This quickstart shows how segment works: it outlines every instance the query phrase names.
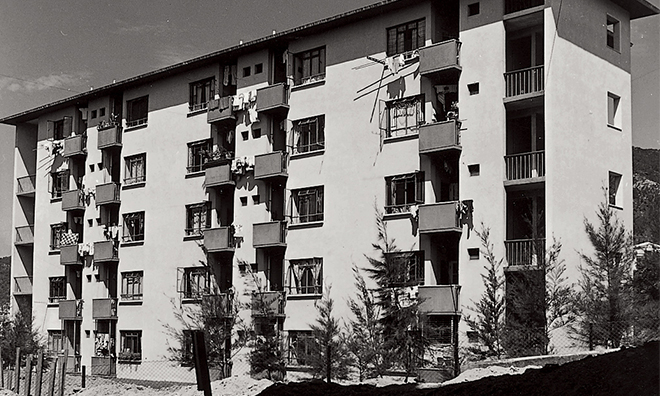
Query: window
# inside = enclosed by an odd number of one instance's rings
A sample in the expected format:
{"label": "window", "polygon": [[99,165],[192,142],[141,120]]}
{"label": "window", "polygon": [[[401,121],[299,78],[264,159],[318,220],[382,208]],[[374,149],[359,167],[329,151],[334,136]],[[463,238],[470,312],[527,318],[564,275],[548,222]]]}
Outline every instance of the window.
{"label": "window", "polygon": [[477,248],[468,248],[467,251],[468,251],[469,259],[472,260],[478,260],[479,258],[479,249]]}
{"label": "window", "polygon": [[385,129],[385,138],[417,134],[419,126],[425,122],[424,113],[424,108],[423,104],[424,100],[422,95],[414,97],[391,101],[386,103],[386,108],[381,119],[381,129]]}
{"label": "window", "polygon": [[303,331],[296,331],[290,330],[288,333],[288,364],[292,366],[311,366],[311,360],[316,353],[317,345],[316,340],[311,330]]}
{"label": "window", "polygon": [[385,210],[386,214],[390,214],[408,212],[411,206],[421,204],[424,202],[423,188],[424,176],[423,172],[417,172],[417,173],[402,175],[386,177],[386,205]]}
{"label": "window", "polygon": [[310,222],[323,221],[324,205],[324,190],[323,186],[319,186],[303,189],[293,190],[292,193],[290,210],[292,223],[305,223]]}
{"label": "window", "polygon": [[310,152],[324,149],[324,115],[317,116],[295,121],[293,124],[294,140],[292,149],[294,154]]}
{"label": "window", "polygon": [[425,19],[421,19],[416,21],[410,22],[387,29],[387,56],[391,56],[411,51],[424,46],[425,42]]}
{"label": "window", "polygon": [[63,336],[61,330],[48,330],[48,341],[47,350],[53,354],[57,354],[61,353],[64,349]]}
{"label": "window", "polygon": [[71,135],[73,118],[69,116],[65,116],[63,119],[55,121],[47,121],[47,135],[48,139],[61,140]]}
{"label": "window", "polygon": [[69,173],[68,169],[63,171],[55,172],[51,173],[51,198],[61,198],[62,193],[69,190]]}
{"label": "window", "polygon": [[325,55],[325,47],[322,47],[296,54],[294,58],[295,72],[294,81],[294,85],[299,85],[313,82],[325,79],[326,64]]}
{"label": "window", "polygon": [[215,78],[208,78],[203,80],[191,83],[190,86],[189,111],[193,112],[194,111],[206,109],[210,100],[214,98],[215,84]]}
{"label": "window", "polygon": [[121,362],[134,362],[141,361],[142,357],[141,350],[141,341],[142,331],[138,330],[139,331],[121,331],[121,350],[118,355],[118,360]]}
{"label": "window", "polygon": [[608,117],[608,125],[617,128],[621,129],[621,118],[619,110],[620,97],[612,93],[608,92],[608,107],[607,111]]}
{"label": "window", "polygon": [[202,296],[210,293],[210,274],[207,267],[192,267],[188,268],[178,268],[178,291],[181,295],[183,299],[191,299],[200,300]]}
{"label": "window", "polygon": [[259,74],[263,72],[263,63],[260,63],[255,65],[255,74]]}
{"label": "window", "polygon": [[479,94],[479,84],[478,82],[476,83],[468,84],[467,86],[470,95],[475,95]]}
{"label": "window", "polygon": [[480,13],[480,4],[478,1],[477,3],[473,3],[468,5],[468,16],[472,16],[477,15]]}
{"label": "window", "polygon": [[386,253],[385,257],[392,271],[392,282],[389,287],[399,287],[419,285],[424,283],[424,258],[423,251],[411,251],[407,252],[398,252]]}
{"label": "window", "polygon": [[188,144],[188,164],[187,169],[188,173],[193,173],[202,171],[202,165],[206,162],[208,154],[211,150],[212,140],[203,140],[205,141],[194,142]]}
{"label": "window", "polygon": [[122,300],[142,300],[143,292],[142,293],[143,277],[143,271],[134,271],[130,272],[122,272],[122,279],[121,296]]}
{"label": "window", "polygon": [[66,283],[66,277],[62,276],[58,277],[49,277],[49,303],[53,303],[62,300],[66,300],[67,296]]}
{"label": "window", "polygon": [[428,318],[428,326],[426,330],[428,339],[435,342],[444,344],[448,344],[452,342],[452,320],[451,316],[431,315]]}
{"label": "window", "polygon": [[97,118],[97,110],[92,110],[91,113],[91,119],[93,119]]}
{"label": "window", "polygon": [[609,206],[622,207],[621,196],[619,187],[621,181],[622,175],[614,172],[609,172],[609,187],[608,191],[609,199]]}
{"label": "window", "polygon": [[318,295],[322,294],[323,277],[322,270],[323,258],[311,258],[309,259],[302,259],[290,260],[288,272],[288,293],[291,295]]}
{"label": "window", "polygon": [[56,224],[51,224],[51,233],[50,250],[59,250],[62,242],[63,235],[67,233],[68,228],[66,223],[60,223]]}
{"label": "window", "polygon": [[468,165],[468,169],[470,176],[479,176],[480,174],[480,164],[470,164],[472,165]]}
{"label": "window", "polygon": [[125,157],[125,173],[124,184],[129,185],[144,182],[146,181],[146,153]]}
{"label": "window", "polygon": [[243,77],[249,77],[251,74],[251,68],[249,65],[248,67],[244,67],[242,71]]}
{"label": "window", "polygon": [[144,241],[144,218],[145,212],[135,212],[133,213],[128,213],[123,215],[123,227],[122,242],[129,242]]}
{"label": "window", "polygon": [[103,107],[99,109],[99,117],[101,117],[105,116],[106,109],[104,108],[106,107]]}
{"label": "window", "polygon": [[606,32],[607,36],[606,43],[608,47],[620,52],[620,24],[618,20],[608,15],[606,25]]}
{"label": "window", "polygon": [[134,127],[147,124],[148,114],[148,96],[144,96],[133,100],[127,101],[127,128]]}
{"label": "window", "polygon": [[58,120],[53,123],[53,139],[55,140],[59,140],[64,139],[64,120]]}
{"label": "window", "polygon": [[186,227],[185,232],[186,236],[202,236],[205,229],[210,228],[211,218],[210,201],[196,204],[186,205]]}

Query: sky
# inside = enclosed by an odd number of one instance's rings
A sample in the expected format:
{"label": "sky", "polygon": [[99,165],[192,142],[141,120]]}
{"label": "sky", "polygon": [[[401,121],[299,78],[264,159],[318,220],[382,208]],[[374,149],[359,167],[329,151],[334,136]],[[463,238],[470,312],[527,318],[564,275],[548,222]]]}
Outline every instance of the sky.
{"label": "sky", "polygon": [[[377,2],[377,0],[197,0],[184,1],[156,0],[61,0],[57,1],[35,0],[1,0],[0,5],[0,118],[79,93],[170,65],[247,41]],[[660,148],[660,17],[656,16],[635,21],[632,28],[633,145]],[[13,194],[13,128],[0,124],[0,257],[11,254],[11,206]],[[660,0],[650,0],[657,5]]]}

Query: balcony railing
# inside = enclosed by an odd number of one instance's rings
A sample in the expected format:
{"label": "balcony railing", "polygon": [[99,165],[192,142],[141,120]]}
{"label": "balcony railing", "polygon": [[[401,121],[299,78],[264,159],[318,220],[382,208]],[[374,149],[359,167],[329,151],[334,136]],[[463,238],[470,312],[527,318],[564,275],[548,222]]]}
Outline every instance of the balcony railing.
{"label": "balcony railing", "polygon": [[531,8],[544,5],[545,1],[543,0],[505,0],[505,14],[509,14]]}
{"label": "balcony railing", "polygon": [[73,245],[65,246],[60,246],[60,265],[77,265],[82,264],[81,259],[78,252],[78,243]]}
{"label": "balcony railing", "polygon": [[226,121],[235,121],[236,117],[232,107],[233,105],[233,96],[228,96],[218,99],[214,99],[209,102],[207,113],[207,122],[212,123]]}
{"label": "balcony railing", "polygon": [[77,135],[66,138],[64,142],[64,148],[62,154],[65,157],[69,157],[86,154],[86,147],[87,137],[84,135]]}
{"label": "balcony railing", "polygon": [[105,298],[103,299],[92,299],[92,316],[94,320],[103,319],[117,319],[117,298]]}
{"label": "balcony railing", "polygon": [[424,205],[419,206],[418,217],[419,215],[419,233],[425,233],[448,232],[461,232],[460,215],[459,207],[460,203],[457,201],[444,202]]}
{"label": "balcony railing", "polygon": [[23,296],[32,295],[33,280],[32,277],[26,276],[19,277],[14,277],[14,289],[13,294],[16,296]]}
{"label": "balcony railing", "polygon": [[234,301],[232,296],[226,293],[214,295],[206,295],[202,296],[202,307],[203,312],[207,313],[211,316],[209,317],[218,318],[234,317],[233,306]]}
{"label": "balcony railing", "polygon": [[428,46],[419,49],[419,71],[421,75],[428,76],[449,69],[460,69],[459,62],[459,52],[461,44],[458,40],[450,40]]}
{"label": "balcony railing", "polygon": [[531,179],[545,176],[545,170],[544,151],[535,151],[537,152],[521,153],[522,154],[509,155],[505,157],[506,165],[506,180],[508,181],[528,179]]}
{"label": "balcony railing", "polygon": [[62,192],[62,211],[85,210],[85,195],[83,191],[78,189],[73,190]]}
{"label": "balcony railing", "polygon": [[286,222],[282,221],[275,221],[273,222],[261,223],[253,225],[253,248],[272,247],[286,247]]}
{"label": "balcony railing", "polygon": [[114,357],[106,356],[91,356],[91,375],[107,376],[111,376],[116,375],[116,362]]}
{"label": "balcony railing", "polygon": [[35,191],[35,175],[29,175],[27,176],[19,177],[17,180],[17,189],[16,194],[22,196],[33,196]]}
{"label": "balcony railing", "polygon": [[66,320],[82,320],[83,300],[81,299],[77,299],[73,300],[67,300],[59,301],[59,319]]}
{"label": "balcony railing", "polygon": [[287,177],[288,153],[280,151],[255,156],[254,178],[255,180],[282,177]]}
{"label": "balcony railing", "polygon": [[441,122],[428,124],[426,124],[420,127],[419,132],[419,150],[420,154],[427,154],[440,152],[451,149],[456,150],[460,150],[460,130],[455,120]]}
{"label": "balcony railing", "polygon": [[116,204],[120,204],[120,191],[119,184],[112,182],[113,183],[102,184],[96,186],[96,205]]}
{"label": "balcony railing", "polygon": [[460,295],[461,285],[436,285],[434,286],[419,286],[419,298],[420,304],[419,308],[420,312],[435,314],[460,314],[461,310],[460,299]]}
{"label": "balcony railing", "polygon": [[253,294],[251,300],[251,306],[252,316],[256,317],[265,316],[285,316],[285,310],[286,300],[284,292],[276,291],[267,291],[265,292],[258,292]]}
{"label": "balcony railing", "polygon": [[106,241],[94,242],[94,261],[98,263],[99,262],[118,261],[118,250],[115,244],[117,242],[110,240]]}
{"label": "balcony railing", "polygon": [[507,262],[509,266],[536,266],[542,263],[545,257],[545,238],[538,238],[536,239],[529,239],[509,240],[505,241],[506,255]]}
{"label": "balcony railing", "polygon": [[117,125],[111,125],[103,129],[98,129],[98,140],[97,145],[98,149],[103,149],[113,147],[122,147],[122,128]]}
{"label": "balcony railing", "polygon": [[233,251],[235,247],[231,225],[226,227],[222,227],[204,230],[204,245],[208,252],[212,253],[217,252]]}
{"label": "balcony railing", "polygon": [[283,83],[279,83],[257,90],[257,100],[256,108],[258,112],[275,111],[281,111],[288,110],[289,107],[288,102],[288,92],[287,85]]}
{"label": "balcony railing", "polygon": [[522,95],[542,92],[544,89],[544,67],[542,64],[541,66],[537,66],[505,73],[506,98]]}
{"label": "balcony railing", "polygon": [[233,175],[231,169],[231,163],[224,163],[216,166],[207,166],[205,170],[205,185],[207,188],[234,185]]}
{"label": "balcony railing", "polygon": [[27,225],[23,226],[16,227],[16,237],[15,244],[20,246],[23,245],[32,245],[34,242],[34,225]]}

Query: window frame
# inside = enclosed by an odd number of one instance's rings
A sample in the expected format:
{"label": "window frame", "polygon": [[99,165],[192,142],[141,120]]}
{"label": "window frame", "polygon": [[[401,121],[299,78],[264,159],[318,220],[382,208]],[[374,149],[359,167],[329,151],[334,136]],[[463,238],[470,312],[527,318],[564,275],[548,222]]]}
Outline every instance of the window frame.
{"label": "window frame", "polygon": [[[211,201],[205,201],[198,203],[190,204],[186,205],[186,221],[185,236],[203,236],[203,231],[211,227]],[[197,227],[193,224],[196,217],[199,217],[199,223]],[[203,215],[205,219],[201,219]]]}
{"label": "window frame", "polygon": [[195,112],[207,109],[209,102],[213,99],[215,95],[216,81],[215,77],[209,77],[204,79],[193,82],[189,84],[189,112]]}
{"label": "window frame", "polygon": [[621,112],[620,108],[621,102],[621,97],[611,92],[607,92],[607,125],[610,127],[621,130]]}
{"label": "window frame", "polygon": [[[47,350],[53,354],[57,354],[61,353],[64,349],[64,335],[62,330],[58,329],[47,329],[48,336],[47,341]],[[54,348],[59,345],[59,348]]]}
{"label": "window frame", "polygon": [[606,17],[606,46],[611,49],[617,52],[621,52],[621,26],[620,21],[616,18],[608,14]]}
{"label": "window frame", "polygon": [[[68,299],[67,298],[67,285],[66,276],[57,276],[53,277],[49,277],[49,292],[48,303],[54,303]],[[59,291],[59,294],[55,293]]]}
{"label": "window frame", "polygon": [[140,270],[141,271],[126,271],[121,273],[122,277],[121,290],[120,298],[125,301],[136,300],[143,300],[143,287],[144,271]]}
{"label": "window frame", "polygon": [[[125,243],[136,242],[140,242],[144,241],[145,233],[145,211],[140,211],[138,212],[134,212],[126,213],[122,214],[122,242]],[[135,219],[139,222],[138,227],[128,225],[129,220],[130,222],[131,220]],[[141,229],[141,233],[137,232]]]}
{"label": "window frame", "polygon": [[424,256],[424,250],[418,250],[416,251],[401,251],[385,253],[385,259],[387,262],[389,267],[394,270],[393,277],[396,276],[399,278],[390,284],[389,287],[406,287],[423,285],[425,279]]}
{"label": "window frame", "polygon": [[212,151],[212,139],[198,140],[200,141],[191,142],[187,144],[188,148],[188,153],[187,172],[188,174],[200,172],[203,170],[203,165],[207,162],[208,158],[208,154]]}
{"label": "window frame", "polygon": [[51,184],[50,188],[51,198],[52,199],[62,198],[63,192],[69,191],[69,184],[70,174],[69,170],[63,170],[61,171],[51,172]]}
{"label": "window frame", "polygon": [[311,117],[297,120],[293,122],[294,141],[292,147],[292,154],[300,154],[325,150],[325,115],[318,115]]}
{"label": "window frame", "polygon": [[608,203],[610,207],[618,208],[622,208],[624,206],[622,205],[621,188],[622,174],[612,171],[608,171]]}
{"label": "window frame", "polygon": [[[409,53],[425,46],[426,36],[426,22],[424,17],[416,20],[411,21],[387,28],[386,33],[386,54],[388,57],[396,55]],[[406,35],[410,30],[415,30],[416,34],[414,40],[412,31],[410,37],[406,37]],[[398,42],[401,38],[403,42]],[[409,43],[405,42],[410,39]]]}
{"label": "window frame", "polygon": [[198,267],[182,267],[178,268],[179,276],[177,287],[177,290],[183,300],[201,301],[202,297],[211,293],[212,288],[211,281],[211,273],[208,267],[196,266]]}
{"label": "window frame", "polygon": [[121,347],[118,357],[118,362],[137,362],[142,360],[142,330],[120,330],[120,335]]}
{"label": "window frame", "polygon": [[[297,86],[309,84],[319,81],[325,80],[326,72],[326,46],[321,46],[294,54],[294,86]],[[316,67],[316,72],[313,71]]]}
{"label": "window frame", "polygon": [[68,223],[64,222],[56,223],[50,225],[51,230],[50,237],[50,251],[59,251],[61,247],[62,238],[62,234],[66,233],[68,230]]}
{"label": "window frame", "polygon": [[[291,196],[290,219],[292,224],[300,224],[324,221],[324,186],[315,186],[292,190],[291,191]],[[306,208],[303,212],[302,208]],[[304,196],[304,201],[301,200]]]}
{"label": "window frame", "polygon": [[[149,104],[148,99],[148,95],[139,97],[126,101],[127,114],[126,115],[126,128],[135,128],[141,126],[147,125],[148,121]],[[143,101],[144,109],[139,108]],[[133,114],[137,112],[140,114]],[[144,114],[141,112],[144,111]]]}
{"label": "window frame", "polygon": [[[425,98],[423,94],[392,100],[385,102],[384,126],[385,132],[385,138],[393,138],[412,135],[418,135],[420,126],[425,125],[425,108],[424,110]],[[397,127],[399,118],[406,119],[405,126],[401,127]],[[393,114],[393,111],[398,111],[405,108],[406,115]],[[413,126],[407,123],[411,116],[414,116],[415,122]],[[413,115],[408,114],[412,108],[414,113]]]}
{"label": "window frame", "polygon": [[[385,214],[408,213],[412,205],[419,205],[424,203],[424,171],[418,171],[413,173],[404,174],[385,177],[386,192],[385,209]],[[398,203],[397,188],[393,183],[397,183],[402,181],[404,184],[404,189],[403,193],[404,198],[402,203]],[[409,200],[409,189],[412,182],[414,200]]]}
{"label": "window frame", "polygon": [[320,296],[323,292],[323,257],[312,257],[314,258],[290,259],[287,272],[287,295],[292,296]]}
{"label": "window frame", "polygon": [[[125,166],[124,181],[123,179],[124,185],[131,185],[138,184],[146,182],[146,153],[142,153],[138,154],[124,157]],[[140,161],[142,163],[142,167],[141,174],[138,174],[139,165]]]}
{"label": "window frame", "polygon": [[315,349],[318,348],[317,342],[311,330],[289,330],[287,340],[287,362],[289,366],[304,367],[311,366],[311,360],[315,353]]}

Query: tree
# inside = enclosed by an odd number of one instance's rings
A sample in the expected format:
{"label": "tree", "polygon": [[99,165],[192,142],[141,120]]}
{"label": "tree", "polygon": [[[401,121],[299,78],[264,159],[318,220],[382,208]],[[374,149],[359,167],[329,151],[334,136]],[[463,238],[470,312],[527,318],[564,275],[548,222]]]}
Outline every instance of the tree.
{"label": "tree", "polygon": [[634,337],[633,342],[637,344],[658,338],[660,334],[660,252],[656,251],[645,252],[643,256],[638,258],[632,280],[630,286],[630,292],[632,312],[632,322],[634,326]]}
{"label": "tree", "polygon": [[316,343],[316,347],[312,356],[311,363],[313,372],[315,376],[324,376],[329,384],[333,378],[346,379],[348,375],[350,364],[349,354],[343,341],[339,320],[333,316],[334,301],[330,296],[330,289],[328,286],[323,297],[319,302],[315,304],[318,314],[315,324],[310,325]]}
{"label": "tree", "polygon": [[476,319],[472,319],[468,315],[465,319],[471,330],[477,333],[478,338],[487,348],[486,356],[495,356],[499,358],[503,354],[502,341],[502,333],[504,326],[504,279],[501,272],[503,259],[497,260],[493,252],[493,245],[490,241],[490,229],[485,227],[482,222],[480,231],[476,232],[481,241],[482,249],[481,251],[488,263],[484,268],[487,273],[481,275],[485,289],[480,299],[471,310],[477,313]]}
{"label": "tree", "polygon": [[584,222],[585,230],[594,249],[594,256],[580,253],[584,264],[579,266],[581,277],[579,282],[580,290],[576,302],[580,315],[578,323],[574,328],[576,334],[578,338],[588,342],[590,346],[601,345],[612,347],[618,347],[630,321],[629,308],[625,305],[628,298],[628,286],[631,276],[631,265],[633,261],[632,238],[620,222],[612,208],[607,204],[607,195],[605,201],[600,204],[597,211],[598,224],[595,226],[585,218]]}
{"label": "tree", "polygon": [[382,327],[379,321],[380,311],[373,294],[368,288],[364,279],[358,268],[354,266],[352,270],[358,294],[356,299],[348,298],[348,306],[355,318],[349,321],[347,327],[346,346],[353,356],[354,365],[358,371],[360,383],[367,377],[380,376],[384,375],[385,365],[384,357],[386,352],[383,348]]}
{"label": "tree", "polygon": [[27,317],[19,312],[15,316],[10,316],[8,306],[0,307],[0,348],[2,348],[2,365],[6,366],[15,364],[17,346],[21,348],[21,353],[24,357],[30,354],[35,354],[44,349],[43,340],[33,325],[32,318]]}

